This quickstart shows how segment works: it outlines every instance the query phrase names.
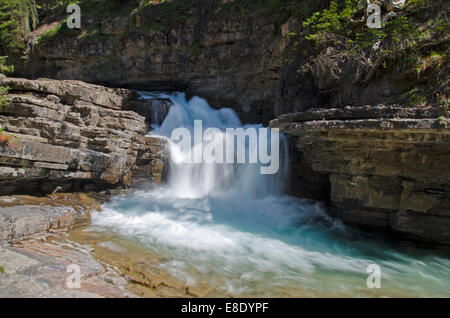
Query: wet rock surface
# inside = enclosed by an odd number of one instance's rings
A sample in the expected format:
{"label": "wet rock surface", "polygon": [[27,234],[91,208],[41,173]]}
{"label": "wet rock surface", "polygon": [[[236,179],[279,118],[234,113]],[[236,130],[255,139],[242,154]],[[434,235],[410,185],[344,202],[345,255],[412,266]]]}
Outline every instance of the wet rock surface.
{"label": "wet rock surface", "polygon": [[450,245],[450,213],[450,121],[445,118],[438,119],[436,110],[430,109],[404,109],[393,106],[366,107],[356,108],[323,110],[317,109],[302,113],[284,115],[272,121],[271,125],[292,136],[292,192],[298,196],[327,199],[336,214],[346,222],[368,227],[388,230],[415,239]]}
{"label": "wet rock surface", "polygon": [[140,297],[180,297],[184,298],[197,297],[237,297],[238,295],[230,293],[213,282],[206,279],[202,281],[193,283],[188,280],[170,266],[168,266],[166,257],[163,256],[145,246],[117,235],[111,232],[97,231],[95,227],[82,227],[70,231],[68,239],[83,245],[88,245],[94,250],[93,254],[97,260],[103,264],[107,264],[120,272],[122,277],[128,280],[127,290]]}

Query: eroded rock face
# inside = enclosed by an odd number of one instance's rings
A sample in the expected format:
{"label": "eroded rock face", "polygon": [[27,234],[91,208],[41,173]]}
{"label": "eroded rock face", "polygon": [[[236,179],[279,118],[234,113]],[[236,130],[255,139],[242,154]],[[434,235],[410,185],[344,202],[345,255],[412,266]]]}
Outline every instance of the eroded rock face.
{"label": "eroded rock face", "polygon": [[[320,44],[305,39],[305,28],[299,26],[316,11],[324,10],[331,2],[323,0],[305,0],[298,4],[300,9],[291,11],[287,3],[268,0],[259,1],[211,0],[183,1],[126,1],[116,8],[109,7],[110,1],[98,0],[83,7],[83,21],[81,30],[66,29],[62,20],[42,26],[29,36],[29,48],[26,60],[21,59],[14,63],[17,76],[30,78],[47,77],[59,79],[79,79],[87,82],[152,90],[186,91],[188,96],[197,95],[207,99],[213,107],[230,107],[236,110],[243,122],[264,123],[283,113],[303,111],[313,107],[341,108],[347,105],[409,103],[416,105],[425,95],[427,102],[436,102],[435,93],[445,86],[446,61],[433,58],[421,68],[402,66],[404,59],[410,60],[402,49],[396,54],[381,54],[387,47],[395,53],[395,48],[382,41],[377,43],[369,51],[359,44],[357,52],[348,54],[354,34],[347,38],[333,33],[321,35]],[[417,9],[409,9],[405,0],[368,0],[359,2],[357,10],[363,19],[366,4],[379,4],[382,8],[383,21],[399,16],[405,16],[420,29],[426,30],[427,36],[415,44],[418,52],[436,52],[445,57],[446,37],[429,27],[438,23],[430,18],[446,10],[444,1],[432,1]],[[429,60],[424,54],[417,62]],[[444,70],[436,73],[433,65]],[[359,30],[362,20],[353,26]],[[444,74],[442,80],[437,74]]]}
{"label": "eroded rock face", "polygon": [[[238,11],[229,12],[231,5],[222,6],[216,2],[207,0],[191,4],[191,12],[187,12],[185,21],[172,22],[164,11],[173,10],[171,3],[156,5],[147,5],[137,12],[126,14],[122,11],[113,16],[102,17],[101,12],[84,12],[83,25],[83,36],[63,36],[55,38],[51,43],[36,40],[27,62],[23,65],[18,65],[16,69],[19,75],[29,78],[46,77],[61,79],[78,79],[92,83],[106,83],[110,85],[128,87],[141,87],[148,90],[176,90],[185,91],[190,95],[198,95],[207,99],[213,106],[234,108],[244,121],[265,122],[273,118],[277,101],[279,72],[282,62],[282,54],[287,44],[289,32],[287,28],[282,33],[280,26],[276,24],[274,19],[262,16],[257,18],[252,14],[243,14]],[[176,7],[175,12],[179,12],[180,8]]]}
{"label": "eroded rock face", "polygon": [[[62,81],[42,79],[33,81],[29,80],[3,77],[0,81],[0,85],[8,85],[11,89],[9,96],[9,104],[0,109],[0,125],[4,130],[4,135],[10,140],[0,143],[0,194],[23,193],[47,193],[57,190],[62,191],[83,190],[131,184],[134,168],[146,172],[141,177],[147,177],[149,181],[161,179],[164,142],[145,137],[148,130],[146,119],[130,109],[131,99],[134,105],[139,105],[136,92],[123,89],[111,89],[78,81]],[[147,160],[136,160],[144,156]]]}
{"label": "eroded rock face", "polygon": [[295,151],[293,158],[292,191],[299,196],[317,198],[328,199],[336,214],[349,223],[392,230],[414,238],[446,244],[450,244],[450,121],[446,119],[437,119],[437,111],[430,109],[405,109],[395,106],[380,106],[333,110],[325,110],[317,109],[302,113],[284,115],[270,123],[272,127],[279,127],[283,131],[293,136],[293,147]]}

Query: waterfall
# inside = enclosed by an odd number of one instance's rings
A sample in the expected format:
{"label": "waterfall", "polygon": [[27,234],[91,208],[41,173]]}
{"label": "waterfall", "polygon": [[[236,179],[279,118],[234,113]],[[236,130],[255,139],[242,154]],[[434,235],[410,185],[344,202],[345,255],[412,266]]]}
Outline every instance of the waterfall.
{"label": "waterfall", "polygon": [[[206,196],[245,196],[260,197],[273,194],[282,194],[286,183],[288,170],[288,146],[284,136],[280,135],[279,155],[280,165],[277,173],[270,175],[261,174],[261,163],[184,163],[186,158],[200,148],[204,149],[210,142],[215,143],[217,147],[223,148],[223,153],[232,153],[236,156],[237,141],[235,139],[232,144],[227,143],[226,128],[241,128],[245,131],[249,128],[260,134],[262,125],[243,125],[234,111],[230,108],[212,109],[205,99],[194,97],[188,102],[184,93],[164,94],[150,94],[141,92],[142,99],[166,98],[172,100],[172,105],[166,117],[159,127],[155,126],[151,134],[167,138],[172,156],[178,158],[182,163],[171,161],[169,171],[168,184],[172,194],[178,197],[198,198]],[[184,150],[170,139],[172,132],[179,128],[184,128],[191,132],[192,140],[192,147]],[[215,128],[208,141],[194,139],[194,124],[196,120],[202,122],[202,132],[206,133],[209,128]],[[258,149],[251,147],[247,139],[244,147],[246,151],[246,157],[257,156]],[[153,112],[158,119],[162,116],[156,106]],[[267,138],[271,138],[268,132]]]}
{"label": "waterfall", "polygon": [[[168,98],[173,103],[164,120],[154,123],[154,129],[149,133],[167,138],[170,145],[172,157],[167,184],[154,189],[136,189],[125,195],[115,197],[92,215],[92,227],[101,231],[110,230],[128,243],[139,244],[152,255],[157,255],[161,262],[154,264],[188,286],[211,286],[221,293],[253,297],[316,296],[360,296],[364,297],[383,296],[448,296],[450,260],[432,255],[416,254],[346,226],[326,214],[320,203],[284,195],[283,190],[288,174],[288,161],[286,141],[282,136],[279,140],[280,159],[278,172],[274,174],[261,174],[263,164],[204,162],[190,163],[186,159],[201,148],[205,149],[212,144],[222,146],[227,151],[227,128],[262,128],[262,125],[243,125],[232,109],[212,109],[204,99],[195,97],[187,101],[184,94],[144,93],[141,98]],[[377,291],[366,287],[367,269],[372,263],[382,267],[383,288]],[[180,128],[190,133],[195,132],[199,120],[202,124],[201,129],[202,135],[212,137],[199,139],[191,136],[188,147],[181,147],[179,140],[172,141],[172,134]],[[243,144],[249,158],[256,153],[249,140]],[[153,109],[158,119],[165,115],[162,109]],[[259,139],[264,131],[257,130]],[[271,143],[271,151],[277,148]]]}

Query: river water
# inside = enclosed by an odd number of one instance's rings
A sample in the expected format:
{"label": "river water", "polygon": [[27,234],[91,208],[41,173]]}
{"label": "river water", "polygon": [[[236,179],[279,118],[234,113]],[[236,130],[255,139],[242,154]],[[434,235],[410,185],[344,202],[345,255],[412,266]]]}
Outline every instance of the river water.
{"label": "river water", "polygon": [[[140,189],[114,198],[103,206],[102,211],[92,215],[92,228],[113,233],[130,242],[134,242],[160,258],[158,266],[189,286],[210,285],[228,295],[263,297],[339,296],[359,297],[402,296],[450,296],[450,260],[441,253],[404,246],[381,237],[352,229],[329,217],[320,203],[284,195],[284,190],[289,171],[289,164],[286,141],[280,136],[280,169],[276,175],[262,175],[258,164],[195,163],[171,163],[167,184],[155,189]],[[188,102],[181,92],[169,95],[142,93],[143,98],[163,97],[170,98],[173,104],[165,120],[152,134],[168,138],[178,126],[194,132],[194,120],[202,120],[203,130],[215,126],[213,142],[221,142],[226,139],[225,128],[250,127],[259,128],[260,126],[243,126],[232,109],[213,110],[205,100],[195,97]],[[366,268],[375,263],[381,270],[381,288],[369,288],[366,283],[369,275]],[[192,142],[192,149],[181,149],[177,144],[170,142],[171,152],[180,159],[188,155],[193,148],[205,145],[205,141]],[[249,153],[253,150],[246,144]]]}

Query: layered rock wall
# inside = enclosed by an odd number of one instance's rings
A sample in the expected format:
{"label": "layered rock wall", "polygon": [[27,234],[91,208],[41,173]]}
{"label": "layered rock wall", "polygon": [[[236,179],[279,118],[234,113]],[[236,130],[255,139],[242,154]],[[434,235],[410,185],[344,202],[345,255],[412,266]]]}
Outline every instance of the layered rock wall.
{"label": "layered rock wall", "polygon": [[328,199],[334,213],[348,223],[389,230],[414,238],[446,244],[450,244],[450,128],[449,119],[438,119],[439,114],[437,110],[379,106],[324,110],[318,109],[300,113],[283,115],[278,119],[271,122],[271,126],[280,128],[286,133],[292,135],[293,156],[292,187],[291,191],[299,196],[320,199]]}
{"label": "layered rock wall", "polygon": [[[136,12],[127,2],[122,10],[113,16],[104,14],[105,3],[93,3],[89,9],[83,8],[82,30],[65,30],[65,25],[56,24],[44,27],[31,35],[34,44],[25,64],[19,63],[16,68],[17,74],[28,78],[47,77],[58,79],[77,79],[92,83],[102,83],[109,86],[141,88],[147,90],[179,90],[208,99],[212,106],[234,108],[244,121],[267,122],[277,113],[279,72],[282,62],[282,55],[288,41],[288,28],[274,22],[278,18],[255,13],[256,6],[243,14],[238,8],[238,3],[204,0],[185,5],[169,2],[158,4],[149,4]],[[45,32],[48,28],[61,31],[52,36],[47,36]]]}
{"label": "layered rock wall", "polygon": [[58,191],[91,190],[120,185],[130,185],[134,176],[157,182],[161,181],[165,147],[164,141],[145,136],[149,128],[145,118],[130,110],[130,103],[138,104],[137,94],[132,91],[121,89],[112,89],[76,81],[59,81],[43,79],[33,81],[22,79],[2,77],[0,84],[9,86],[8,104],[0,109],[0,126],[4,129],[0,150],[0,194],[25,193],[34,194]]}

